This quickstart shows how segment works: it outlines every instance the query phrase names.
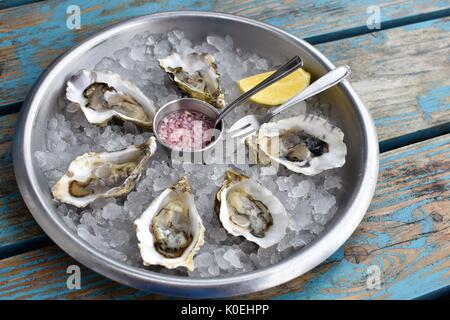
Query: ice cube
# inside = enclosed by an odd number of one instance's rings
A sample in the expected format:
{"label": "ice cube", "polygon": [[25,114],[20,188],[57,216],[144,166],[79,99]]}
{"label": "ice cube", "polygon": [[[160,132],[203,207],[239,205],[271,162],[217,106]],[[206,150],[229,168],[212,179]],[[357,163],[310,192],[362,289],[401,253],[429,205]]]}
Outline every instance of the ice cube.
{"label": "ice cube", "polygon": [[241,268],[242,266],[242,264],[240,260],[239,255],[240,250],[232,249],[230,249],[224,253],[224,259],[228,261],[230,264],[236,268]]}
{"label": "ice cube", "polygon": [[123,207],[118,205],[114,203],[108,203],[103,209],[102,213],[102,217],[107,220],[117,219],[118,218],[123,217],[124,213],[123,211]]}
{"label": "ice cube", "polygon": [[213,255],[211,253],[207,252],[203,252],[203,253],[197,255],[194,259],[194,263],[196,267],[208,267],[213,263],[214,259]]}

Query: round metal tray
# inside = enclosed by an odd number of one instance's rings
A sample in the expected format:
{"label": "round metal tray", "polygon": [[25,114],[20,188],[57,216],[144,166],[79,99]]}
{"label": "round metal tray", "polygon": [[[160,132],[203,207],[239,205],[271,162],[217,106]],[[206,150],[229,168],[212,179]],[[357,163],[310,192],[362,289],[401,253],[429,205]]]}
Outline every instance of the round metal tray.
{"label": "round metal tray", "polygon": [[115,25],[93,36],[67,52],[51,65],[42,75],[29,94],[22,108],[14,145],[14,168],[19,187],[25,202],[36,220],[53,241],[74,258],[94,271],[121,283],[140,289],[167,295],[189,297],[222,297],[249,293],[276,286],[303,274],[321,263],[341,246],[350,236],[362,219],[373,195],[378,173],[378,144],[373,122],[367,110],[347,81],[320,94],[320,102],[329,103],[340,115],[335,120],[344,132],[348,151],[345,166],[341,169],[344,175],[343,186],[337,197],[339,209],[321,234],[311,243],[288,258],[274,265],[241,275],[210,279],[203,279],[164,275],[124,264],[101,253],[79,237],[65,225],[56,212],[47,182],[36,163],[33,155],[45,142],[44,129],[51,114],[55,112],[58,98],[63,94],[65,85],[70,75],[82,68],[91,68],[104,56],[120,48],[136,34],[146,31],[165,33],[174,29],[181,29],[192,41],[201,41],[208,34],[232,35],[236,46],[259,54],[268,58],[275,57],[289,58],[299,54],[304,60],[304,66],[315,79],[334,67],[328,59],[307,43],[281,30],[260,22],[236,16],[210,12],[167,12],[135,18]]}

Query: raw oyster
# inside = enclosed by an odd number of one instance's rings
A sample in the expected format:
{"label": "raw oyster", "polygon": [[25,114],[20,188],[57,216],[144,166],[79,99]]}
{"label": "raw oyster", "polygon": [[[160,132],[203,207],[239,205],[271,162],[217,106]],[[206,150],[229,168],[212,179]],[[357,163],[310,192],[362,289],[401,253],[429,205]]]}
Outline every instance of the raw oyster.
{"label": "raw oyster", "polygon": [[98,125],[105,126],[113,117],[132,122],[144,128],[148,129],[152,127],[152,121],[155,114],[155,109],[152,101],[144,95],[140,89],[131,83],[123,79],[117,74],[106,72],[82,70],[73,75],[67,83],[66,94],[66,98],[70,101],[78,104],[89,122]]}
{"label": "raw oyster", "polygon": [[220,86],[219,75],[217,67],[215,63],[214,57],[206,53],[191,53],[183,55],[175,53],[163,59],[159,59],[159,64],[168,74],[171,79],[184,93],[193,98],[196,98],[207,102],[218,108],[223,108],[225,103],[224,100],[224,94]]}
{"label": "raw oyster", "polygon": [[67,171],[53,187],[52,192],[55,199],[81,208],[86,206],[99,198],[118,197],[129,193],[134,187],[145,170],[150,159],[156,150],[156,141],[154,137],[150,137],[146,143],[139,145],[133,145],[121,151],[96,153],[91,152],[81,155],[71,162]]}
{"label": "raw oyster", "polygon": [[194,269],[193,258],[204,242],[204,226],[195,206],[194,201],[187,178],[183,177],[171,187],[166,189],[158,196],[135,222],[141,255],[144,265],[161,265],[169,269],[176,268],[182,266],[191,271]]}
{"label": "raw oyster", "polygon": [[311,115],[303,115],[295,117],[289,118],[263,124],[258,131],[258,138],[257,143],[260,149],[266,153],[271,159],[283,165],[290,170],[299,173],[307,175],[314,175],[326,170],[334,168],[341,167],[345,164],[346,146],[343,141],[344,135],[340,129],[319,117]]}
{"label": "raw oyster", "polygon": [[224,228],[231,234],[235,236],[243,236],[248,240],[254,242],[263,248],[267,248],[279,242],[285,235],[289,220],[284,207],[281,203],[268,189],[246,176],[228,169],[225,175],[224,183],[218,192],[216,198],[216,204],[215,209]]}

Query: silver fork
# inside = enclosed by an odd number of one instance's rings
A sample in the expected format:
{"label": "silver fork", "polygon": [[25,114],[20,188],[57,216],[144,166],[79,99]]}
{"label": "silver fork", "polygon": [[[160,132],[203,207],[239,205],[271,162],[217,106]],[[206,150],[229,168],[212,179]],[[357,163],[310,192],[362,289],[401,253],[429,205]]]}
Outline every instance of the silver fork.
{"label": "silver fork", "polygon": [[227,130],[227,134],[233,134],[231,138],[240,138],[244,139],[258,130],[261,125],[271,120],[275,116],[292,106],[325,90],[342,81],[351,74],[351,70],[349,66],[344,65],[330,71],[307,87],[297,95],[279,107],[269,110],[266,114],[261,116],[253,115],[249,115],[242,118],[235,123]]}

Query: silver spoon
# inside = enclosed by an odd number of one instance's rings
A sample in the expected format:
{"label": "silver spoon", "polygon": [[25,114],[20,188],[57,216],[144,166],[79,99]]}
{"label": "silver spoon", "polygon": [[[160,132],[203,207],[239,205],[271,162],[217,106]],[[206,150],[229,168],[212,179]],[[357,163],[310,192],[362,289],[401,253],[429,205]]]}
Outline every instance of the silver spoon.
{"label": "silver spoon", "polygon": [[223,109],[221,110],[204,101],[193,98],[183,98],[174,100],[167,103],[158,110],[153,119],[154,134],[160,144],[168,151],[179,151],[173,149],[170,145],[166,144],[160,137],[158,131],[159,125],[162,120],[171,113],[182,110],[200,112],[204,114],[215,121],[215,133],[210,143],[204,147],[198,150],[184,151],[184,153],[202,153],[214,148],[215,144],[220,140],[223,135],[224,128],[223,119],[231,110],[250,97],[284,77],[288,75],[303,65],[303,61],[299,56],[295,56],[270,76],[250,90],[246,92],[239,97]]}
{"label": "silver spoon", "polygon": [[232,138],[238,138],[236,137],[244,138],[257,131],[262,124],[267,122],[280,113],[285,110],[301,101],[305,100],[329,88],[342,81],[351,74],[351,69],[347,66],[342,66],[330,71],[307,87],[302,91],[282,105],[276,108],[270,110],[265,114],[261,116],[249,115],[242,118],[235,123],[227,130],[227,134],[234,133]]}
{"label": "silver spoon", "polygon": [[218,127],[218,125],[225,116],[232,110],[242,102],[269,86],[275,82],[283,78],[299,68],[302,67],[303,63],[302,59],[298,56],[295,56],[270,76],[264,80],[248,91],[244,93],[232,102],[221,111],[215,122],[215,127]]}

